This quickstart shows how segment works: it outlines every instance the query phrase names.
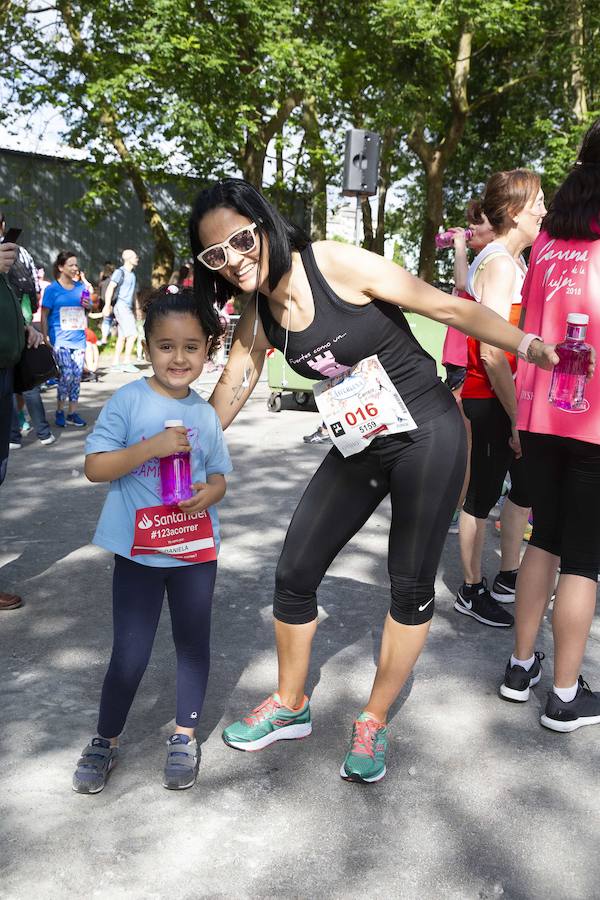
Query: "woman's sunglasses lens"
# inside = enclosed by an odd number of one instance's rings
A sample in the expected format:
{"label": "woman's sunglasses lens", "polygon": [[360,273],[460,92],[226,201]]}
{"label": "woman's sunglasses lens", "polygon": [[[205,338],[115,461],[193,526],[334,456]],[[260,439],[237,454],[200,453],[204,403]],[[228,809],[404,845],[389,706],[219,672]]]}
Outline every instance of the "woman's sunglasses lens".
{"label": "woman's sunglasses lens", "polygon": [[223,248],[219,247],[208,251],[202,256],[202,260],[209,268],[218,269],[223,267],[226,261],[225,252]]}
{"label": "woman's sunglasses lens", "polygon": [[248,229],[233,235],[229,242],[231,247],[238,252],[244,253],[248,252],[254,248],[254,234],[252,230]]}

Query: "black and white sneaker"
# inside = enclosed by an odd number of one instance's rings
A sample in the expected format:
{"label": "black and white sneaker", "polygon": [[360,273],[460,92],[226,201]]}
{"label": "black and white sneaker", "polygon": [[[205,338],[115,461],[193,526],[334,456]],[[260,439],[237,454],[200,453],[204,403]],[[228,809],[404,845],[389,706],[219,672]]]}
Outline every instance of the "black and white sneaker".
{"label": "black and white sneaker", "polygon": [[541,660],[545,658],[545,654],[537,650],[534,654],[535,659],[529,671],[519,665],[511,666],[510,659],[507,665],[503,682],[500,686],[499,691],[501,697],[507,700],[515,702],[524,702],[528,700],[530,688],[538,684],[541,678]]}
{"label": "black and white sneaker", "polygon": [[515,570],[510,572],[499,572],[496,576],[493,583],[491,591],[491,596],[497,601],[501,603],[513,603],[515,599],[516,581],[519,570]]}
{"label": "black and white sneaker", "polygon": [[311,444],[332,444],[332,441],[326,428],[319,426],[316,431],[308,435],[303,436],[303,442]]}
{"label": "black and white sneaker", "polygon": [[485,577],[479,584],[468,587],[464,583],[458,591],[454,606],[455,610],[465,615],[470,616],[482,623],[494,627],[511,627],[514,623],[514,618],[493,599],[487,587]]}
{"label": "black and white sneaker", "polygon": [[577,694],[571,702],[563,702],[553,691],[549,692],[544,714],[540,718],[541,724],[547,728],[561,733],[570,732],[587,725],[600,724],[600,693],[591,691],[588,684],[579,675]]}

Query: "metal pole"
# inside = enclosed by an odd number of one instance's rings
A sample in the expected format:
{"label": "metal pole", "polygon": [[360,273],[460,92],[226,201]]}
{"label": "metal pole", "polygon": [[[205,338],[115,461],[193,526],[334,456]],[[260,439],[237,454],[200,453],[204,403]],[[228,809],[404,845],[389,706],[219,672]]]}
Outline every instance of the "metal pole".
{"label": "metal pole", "polygon": [[358,193],[356,196],[355,227],[355,245],[358,246],[360,245],[359,234],[359,215],[361,203],[361,197]]}

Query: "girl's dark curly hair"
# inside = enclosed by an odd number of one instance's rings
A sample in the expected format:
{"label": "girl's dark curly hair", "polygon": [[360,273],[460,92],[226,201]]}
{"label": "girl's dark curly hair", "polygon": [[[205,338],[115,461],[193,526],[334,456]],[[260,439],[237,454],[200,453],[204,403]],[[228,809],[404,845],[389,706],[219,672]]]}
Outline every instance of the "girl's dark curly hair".
{"label": "girl's dark curly hair", "polygon": [[188,314],[194,316],[198,321],[208,339],[208,357],[212,358],[220,346],[224,328],[221,320],[213,304],[199,303],[196,298],[192,289],[179,287],[174,285],[163,285],[149,294],[142,302],[142,309],[145,316],[144,331],[147,344],[158,319],[173,314]]}

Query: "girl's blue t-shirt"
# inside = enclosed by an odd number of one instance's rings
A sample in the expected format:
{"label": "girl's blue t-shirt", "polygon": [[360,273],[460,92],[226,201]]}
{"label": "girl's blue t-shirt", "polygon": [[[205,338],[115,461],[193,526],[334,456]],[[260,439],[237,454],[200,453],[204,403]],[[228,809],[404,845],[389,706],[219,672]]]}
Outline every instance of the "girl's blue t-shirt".
{"label": "girl's blue t-shirt", "polygon": [[[187,429],[191,447],[192,477],[193,482],[205,482],[210,474],[227,474],[233,469],[219,419],[214,409],[192,389],[185,399],[173,399],[157,394],[143,377],[118,389],[103,408],[86,443],[86,454],[119,450],[150,438],[164,429],[164,422],[169,419],[181,419]],[[131,556],[136,510],[161,505],[159,458],[152,458],[130,473],[112,482],[93,539],[93,543],[119,555],[144,565],[159,567],[189,565],[189,563],[164,554]],[[215,507],[209,507],[217,550],[220,542],[219,520]]]}
{"label": "girl's blue t-shirt", "polygon": [[74,287],[67,291],[58,281],[54,281],[45,289],[42,301],[42,307],[49,309],[48,328],[50,341],[55,348],[86,349],[85,327],[87,323],[85,310],[81,305],[81,296],[84,286],[82,282],[75,282]]}

